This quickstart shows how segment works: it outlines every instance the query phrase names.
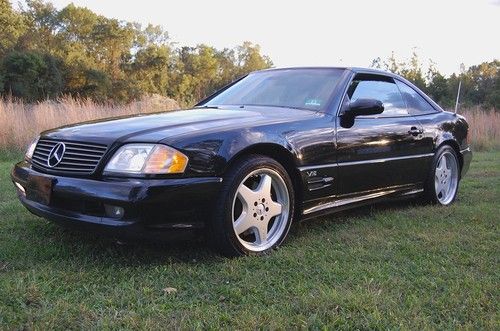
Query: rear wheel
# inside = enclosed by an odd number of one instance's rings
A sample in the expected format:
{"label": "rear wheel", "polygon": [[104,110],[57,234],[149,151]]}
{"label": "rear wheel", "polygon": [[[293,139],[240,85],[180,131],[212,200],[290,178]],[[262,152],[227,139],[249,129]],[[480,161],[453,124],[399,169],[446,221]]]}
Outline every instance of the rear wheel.
{"label": "rear wheel", "polygon": [[459,176],[460,168],[458,158],[456,152],[451,146],[445,145],[439,149],[435,155],[432,166],[430,175],[429,175],[425,190],[426,197],[432,202],[444,205],[449,205],[455,200],[458,190],[460,175]]}
{"label": "rear wheel", "polygon": [[223,187],[212,226],[212,240],[217,249],[226,256],[236,256],[258,254],[265,254],[276,248],[282,243],[288,232],[292,222],[294,210],[294,197],[293,186],[285,169],[276,161],[268,157],[253,155],[242,159],[233,166],[224,178]]}

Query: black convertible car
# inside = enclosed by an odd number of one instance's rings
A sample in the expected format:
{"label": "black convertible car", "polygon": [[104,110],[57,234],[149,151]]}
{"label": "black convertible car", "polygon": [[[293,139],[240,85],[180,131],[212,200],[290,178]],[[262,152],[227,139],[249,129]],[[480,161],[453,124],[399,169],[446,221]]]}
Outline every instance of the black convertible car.
{"label": "black convertible car", "polygon": [[199,103],[194,109],[95,121],[46,131],[29,146],[25,160],[15,165],[11,175],[21,201],[32,213],[63,224],[105,230],[116,236],[155,237],[174,231],[199,230],[224,254],[231,256],[267,253],[282,243],[295,220],[308,218],[384,199],[422,195],[433,203],[448,205],[455,200],[460,179],[468,169],[472,156],[467,139],[469,125],[462,116],[445,111],[411,83],[399,76],[390,73],[361,68],[292,68],[254,72],[232,83]]}

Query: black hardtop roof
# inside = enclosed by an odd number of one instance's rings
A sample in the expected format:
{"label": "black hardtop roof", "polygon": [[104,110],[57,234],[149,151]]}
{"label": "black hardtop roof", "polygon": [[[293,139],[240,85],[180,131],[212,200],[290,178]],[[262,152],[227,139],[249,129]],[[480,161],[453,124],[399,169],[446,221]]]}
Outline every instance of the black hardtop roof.
{"label": "black hardtop roof", "polygon": [[300,66],[298,67],[289,67],[271,68],[257,71],[255,72],[264,71],[269,71],[292,70],[299,70],[310,69],[323,70],[334,69],[347,70],[351,71],[355,73],[360,73],[373,74],[382,75],[395,78],[403,78],[398,75],[391,72],[378,69],[371,68],[357,67],[352,67],[330,66]]}

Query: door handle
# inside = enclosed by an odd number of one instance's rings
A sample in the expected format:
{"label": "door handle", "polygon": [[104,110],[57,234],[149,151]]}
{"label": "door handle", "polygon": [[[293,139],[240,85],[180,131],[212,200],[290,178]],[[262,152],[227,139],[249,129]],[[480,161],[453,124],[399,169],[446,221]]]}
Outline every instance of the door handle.
{"label": "door handle", "polygon": [[411,128],[408,132],[408,134],[415,136],[417,136],[423,133],[423,130],[421,129],[416,128],[418,127],[411,127]]}

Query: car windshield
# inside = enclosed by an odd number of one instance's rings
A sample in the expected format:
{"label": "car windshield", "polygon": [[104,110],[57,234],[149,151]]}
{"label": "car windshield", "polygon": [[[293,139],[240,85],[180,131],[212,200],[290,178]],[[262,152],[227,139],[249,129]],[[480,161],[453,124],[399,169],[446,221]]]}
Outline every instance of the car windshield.
{"label": "car windshield", "polygon": [[244,105],[263,106],[286,107],[313,110],[321,110],[325,108],[339,80],[343,70],[339,69],[284,69],[280,70],[275,70],[256,72],[250,74],[211,99],[207,102],[201,105],[208,107],[228,105]]}

